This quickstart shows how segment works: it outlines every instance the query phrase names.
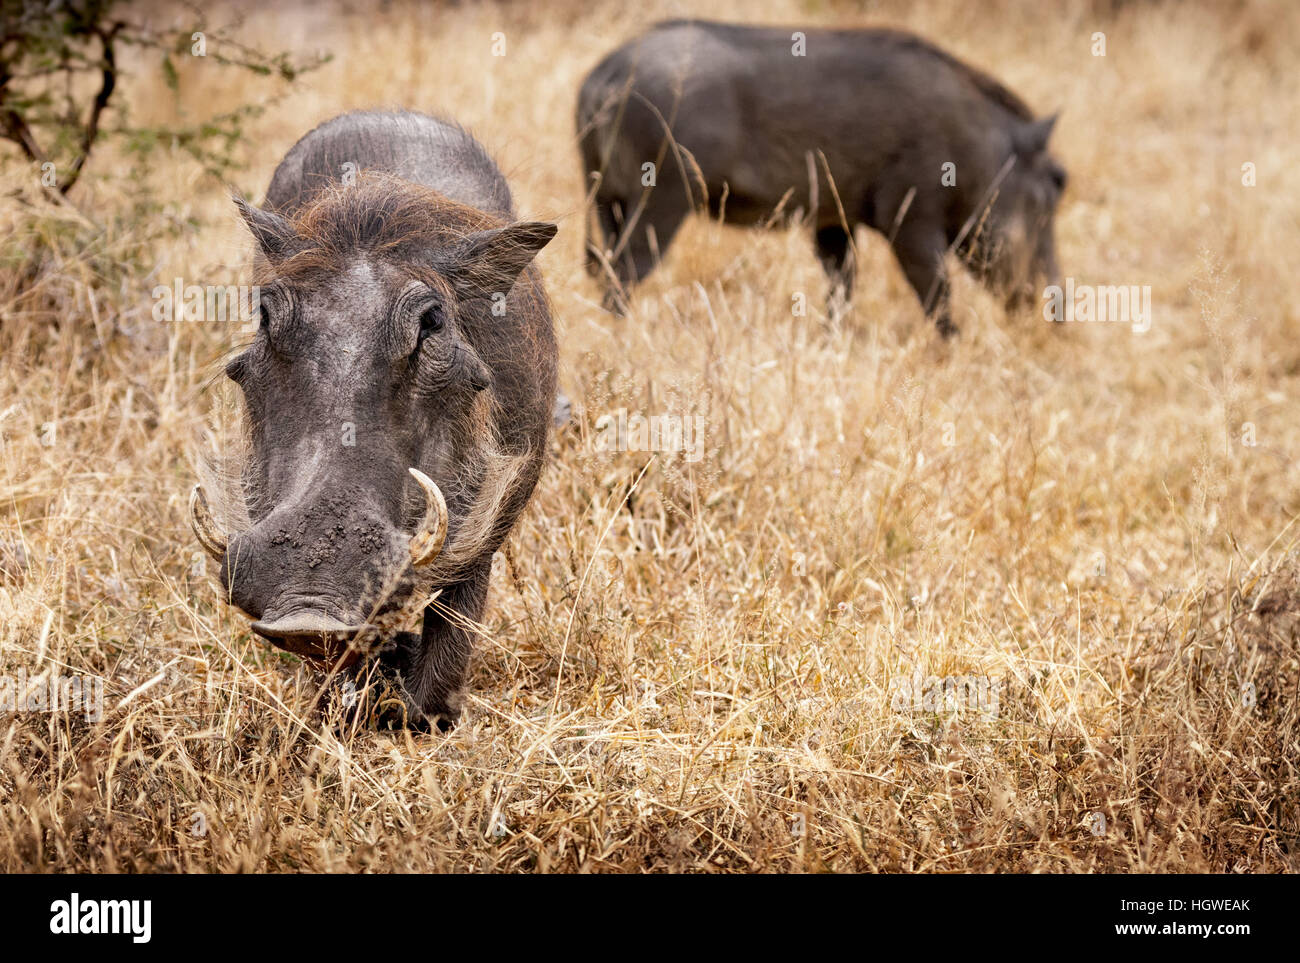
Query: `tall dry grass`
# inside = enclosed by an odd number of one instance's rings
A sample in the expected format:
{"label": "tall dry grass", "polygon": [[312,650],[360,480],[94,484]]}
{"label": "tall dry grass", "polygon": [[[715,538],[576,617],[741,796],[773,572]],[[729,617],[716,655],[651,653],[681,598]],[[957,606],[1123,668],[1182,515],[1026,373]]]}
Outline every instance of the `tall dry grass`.
{"label": "tall dry grass", "polygon": [[[540,257],[562,336],[562,384],[574,406],[531,507],[499,564],[463,723],[448,736],[387,735],[341,728],[313,672],[255,640],[202,574],[184,515],[192,444],[207,418],[218,362],[237,337],[230,325],[153,323],[149,290],[157,283],[233,283],[244,271],[248,246],[223,188],[178,155],[148,172],[148,188],[184,230],[177,241],[150,240],[157,225],[122,219],[124,160],[100,151],[69,208],[4,207],[6,231],[44,233],[55,251],[36,281],[0,276],[0,675],[100,677],[107,693],[101,722],[73,713],[0,714],[0,870],[391,871],[1285,871],[1297,868],[1297,644],[1300,639],[1300,350],[1294,257],[1300,198],[1292,180],[1300,106],[1291,63],[1300,21],[1291,3],[879,3],[864,12],[843,3],[717,0],[707,15],[777,24],[892,24],[914,29],[1001,77],[1041,112],[1064,108],[1054,145],[1072,177],[1058,220],[1063,269],[1083,283],[1151,285],[1155,315],[1150,332],[1008,315],[970,281],[956,284],[958,343],[938,342],[879,237],[860,236],[858,300],[838,326],[820,314],[824,284],[805,230],[759,234],[693,221],[623,321],[605,314],[582,267],[582,191],[570,117],[579,79],[611,46],[655,19],[699,12],[686,3],[600,4],[245,6],[244,36],[266,49],[330,50],[337,56],[253,124],[241,189],[259,197],[282,153],[312,125],[346,109],[388,104],[449,113],[469,125],[502,162],[524,215],[558,219],[562,234]],[[137,122],[196,119],[275,89],[185,62],[178,104],[141,61],[121,91]],[[704,457],[597,450],[596,419],[616,410],[704,417]],[[998,685],[991,712],[898,703],[900,679],[975,677]],[[84,217],[103,227],[91,250],[58,239]],[[26,190],[34,174],[5,154],[6,187]],[[793,293],[808,294],[809,317],[791,316]],[[506,33],[507,57],[489,55],[493,32]],[[1090,55],[1096,30],[1107,34],[1107,57]],[[1241,185],[1244,162],[1256,164],[1257,187]]]}

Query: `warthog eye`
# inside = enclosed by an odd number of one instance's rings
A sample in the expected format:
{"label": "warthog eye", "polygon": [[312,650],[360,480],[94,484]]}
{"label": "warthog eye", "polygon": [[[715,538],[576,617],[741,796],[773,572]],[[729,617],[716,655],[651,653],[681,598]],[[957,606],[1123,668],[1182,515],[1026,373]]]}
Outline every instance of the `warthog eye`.
{"label": "warthog eye", "polygon": [[444,319],[440,309],[436,304],[424,309],[420,316],[420,338],[441,330],[444,325]]}

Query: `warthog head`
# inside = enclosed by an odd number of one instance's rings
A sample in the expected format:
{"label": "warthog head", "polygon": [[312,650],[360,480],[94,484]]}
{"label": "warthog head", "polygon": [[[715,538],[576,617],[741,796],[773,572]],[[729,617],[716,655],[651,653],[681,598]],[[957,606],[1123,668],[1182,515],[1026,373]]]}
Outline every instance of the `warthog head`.
{"label": "warthog head", "polygon": [[226,365],[226,374],[242,389],[248,445],[236,482],[238,509],[214,517],[202,487],[191,499],[192,524],[202,544],[221,564],[220,576],[232,602],[254,619],[253,630],[292,651],[329,656],[400,608],[422,584],[433,584],[482,550],[493,504],[499,504],[519,463],[497,449],[494,371],[489,361],[494,313],[539,249],[556,233],[552,224],[525,222],[510,224],[425,188],[383,175],[366,175],[353,185],[328,187],[291,219],[236,202],[257,243],[261,325],[251,343]]}
{"label": "warthog head", "polygon": [[983,220],[974,226],[964,254],[968,264],[988,287],[1005,297],[1009,308],[1028,303],[1045,284],[1059,283],[1054,234],[1054,218],[1067,178],[1065,168],[1047,152],[1047,143],[1057,119],[1055,115],[1041,120],[1022,123],[1012,134],[1013,152],[1002,171],[987,209],[975,215]]}

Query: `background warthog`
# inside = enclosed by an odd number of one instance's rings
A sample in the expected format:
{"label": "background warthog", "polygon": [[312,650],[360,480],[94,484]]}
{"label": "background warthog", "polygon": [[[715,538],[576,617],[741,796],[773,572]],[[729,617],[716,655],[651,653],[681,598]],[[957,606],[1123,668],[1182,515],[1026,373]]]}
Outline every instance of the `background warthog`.
{"label": "background warthog", "polygon": [[[625,289],[651,272],[689,212],[702,206],[738,225],[770,224],[795,211],[811,212],[817,254],[832,281],[832,298],[849,296],[853,279],[852,229],[862,223],[885,235],[923,305],[945,335],[953,332],[943,258],[951,247],[986,282],[1012,301],[1022,300],[1039,282],[1056,278],[1053,220],[1066,172],[1045,150],[1054,119],[1036,120],[1023,102],[996,81],[909,33],[879,30],[795,30],[672,20],[614,50],[584,79],[576,115],[585,177],[595,177],[595,225],[588,244],[589,270],[608,276],[607,307],[622,309]],[[647,164],[654,164],[654,186],[647,186]]]}
{"label": "background warthog", "polygon": [[[482,147],[457,126],[414,113],[344,115],[313,130],[290,151],[273,177],[265,210],[239,206],[258,243],[261,318],[256,338],[225,369],[244,397],[250,445],[232,504],[213,521],[200,489],[193,504],[199,538],[221,561],[221,577],[233,602],[253,618],[255,631],[288,650],[335,657],[358,638],[381,637],[380,665],[398,680],[413,721],[453,721],[471,646],[469,620],[479,620],[485,603],[491,557],[523,509],[539,474],[555,392],[556,349],[548,304],[532,257],[556,232],[550,223],[516,223],[508,186]],[[439,586],[442,594],[424,610],[422,634],[393,631],[404,610]]]}

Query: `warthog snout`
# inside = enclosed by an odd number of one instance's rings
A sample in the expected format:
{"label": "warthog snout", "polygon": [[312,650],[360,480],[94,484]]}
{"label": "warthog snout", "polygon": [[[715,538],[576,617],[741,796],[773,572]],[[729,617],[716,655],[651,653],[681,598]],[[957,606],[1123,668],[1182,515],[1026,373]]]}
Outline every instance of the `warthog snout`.
{"label": "warthog snout", "polygon": [[324,656],[371,628],[373,613],[410,592],[413,571],[437,558],[447,534],[447,509],[439,487],[417,469],[409,469],[427,501],[423,519],[413,535],[400,530],[378,506],[370,505],[356,489],[320,493],[277,508],[251,529],[232,536],[223,533],[211,515],[203,489],[196,486],[190,504],[192,526],[202,546],[221,563],[221,580],[234,604],[255,619],[252,629],[289,651]]}
{"label": "warthog snout", "polygon": [[401,589],[409,555],[407,541],[379,511],[355,500],[356,492],[338,492],[277,508],[252,529],[231,538],[220,575],[233,603],[256,619],[252,628],[265,637],[293,648],[293,640],[346,641],[366,628],[371,613]]}

